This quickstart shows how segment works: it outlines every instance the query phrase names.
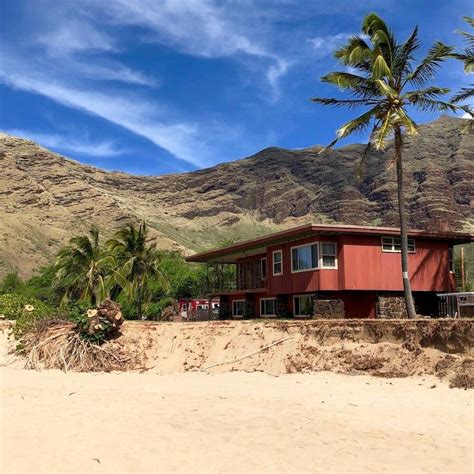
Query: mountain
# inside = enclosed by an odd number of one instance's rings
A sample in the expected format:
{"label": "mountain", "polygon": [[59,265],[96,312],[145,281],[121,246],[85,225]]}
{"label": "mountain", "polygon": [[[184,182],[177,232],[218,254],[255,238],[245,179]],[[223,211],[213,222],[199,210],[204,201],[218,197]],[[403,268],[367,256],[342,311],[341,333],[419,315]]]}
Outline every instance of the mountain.
{"label": "mountain", "polygon": [[[125,221],[147,219],[160,248],[180,249],[188,253],[238,239],[249,238],[283,228],[309,222],[340,222],[348,224],[397,225],[396,184],[395,167],[386,168],[393,154],[393,144],[384,152],[369,151],[360,178],[358,172],[360,161],[366,149],[365,145],[354,144],[319,154],[320,147],[295,150],[268,147],[251,157],[191,173],[146,177],[105,171],[78,163],[54,153],[30,141],[1,134],[0,139],[0,275],[17,268],[26,277],[38,266],[50,262],[56,252],[72,235],[86,231],[93,222],[108,236]],[[459,230],[473,228],[471,201],[474,181],[474,136],[461,133],[464,120],[444,116],[434,122],[420,126],[418,136],[405,139],[405,188],[411,227]]]}

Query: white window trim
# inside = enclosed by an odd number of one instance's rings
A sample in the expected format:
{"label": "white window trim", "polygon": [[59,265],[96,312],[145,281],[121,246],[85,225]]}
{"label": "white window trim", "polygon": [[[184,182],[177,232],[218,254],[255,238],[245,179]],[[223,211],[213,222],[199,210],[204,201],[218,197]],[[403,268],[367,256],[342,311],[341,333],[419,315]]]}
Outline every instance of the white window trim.
{"label": "white window trim", "polygon": [[293,316],[296,317],[308,317],[308,315],[302,314],[296,314],[295,309],[296,305],[295,304],[295,299],[299,297],[305,297],[303,296],[309,297],[311,298],[315,296],[315,294],[299,294],[297,295],[293,295]]}
{"label": "white window trim", "polygon": [[[314,271],[320,269],[320,254],[319,241],[315,241],[313,242],[307,243],[291,247],[290,250],[290,263],[291,273],[299,273],[303,272]],[[293,270],[293,249],[309,246],[313,246],[311,245],[316,245],[317,247],[318,257],[317,262],[317,266],[312,268],[299,270]]]}
{"label": "white window trim", "polygon": [[[260,268],[261,278],[262,280],[266,280],[268,276],[267,273],[268,268],[267,267],[267,257],[262,257],[260,260]],[[265,277],[262,276],[262,270],[265,266]],[[263,263],[263,262],[265,262],[264,266]]]}
{"label": "white window trim", "polygon": [[[338,249],[337,242],[329,241],[319,241],[319,247],[318,253],[320,256],[320,268],[322,269],[333,270],[337,270],[338,268]],[[335,261],[335,266],[324,266],[323,261],[323,252],[322,250],[323,244],[333,244],[335,247],[335,255],[334,253]]]}
{"label": "white window trim", "polygon": [[[240,317],[238,318],[245,316],[243,315],[239,315],[235,314],[234,309],[235,311],[235,303],[239,302],[243,302],[245,305],[245,299],[241,299],[237,300],[233,300],[232,303],[232,316],[235,317]],[[245,306],[244,308],[244,314],[245,312]]]}
{"label": "white window trim", "polygon": [[[381,244],[382,252],[389,253],[401,253],[401,250],[387,250],[383,248],[383,240],[384,238],[388,238],[392,239],[392,243],[393,242],[395,238],[399,238],[401,237],[386,236],[382,236],[381,239]],[[408,253],[413,254],[417,253],[416,252],[416,243],[414,238],[410,238],[407,240],[412,240],[414,245],[413,244],[414,250],[408,250]],[[394,243],[392,245],[392,247],[394,247]]]}
{"label": "white window trim", "polygon": [[[453,245],[449,245],[448,248],[448,259],[449,273],[451,274],[455,274],[455,262],[454,251],[454,247]],[[451,252],[451,259],[449,256]]]}
{"label": "white window trim", "polygon": [[[283,251],[284,250],[280,249],[272,252],[272,275],[274,276],[278,276],[283,274]],[[275,262],[274,257],[276,253],[280,253],[281,255],[280,266],[281,264],[281,272],[277,273],[275,273]]]}
{"label": "white window trim", "polygon": [[260,301],[260,317],[276,317],[276,304],[274,305],[275,313],[270,315],[264,314],[266,315],[262,315],[262,302],[265,301],[276,301],[276,298],[274,297],[272,298],[261,298]]}

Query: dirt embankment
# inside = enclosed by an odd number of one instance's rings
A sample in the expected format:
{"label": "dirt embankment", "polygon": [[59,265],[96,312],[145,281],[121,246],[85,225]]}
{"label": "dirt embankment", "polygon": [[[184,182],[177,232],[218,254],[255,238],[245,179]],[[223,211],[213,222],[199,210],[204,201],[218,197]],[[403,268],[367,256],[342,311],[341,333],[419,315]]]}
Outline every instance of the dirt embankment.
{"label": "dirt embankment", "polygon": [[369,374],[384,377],[404,377],[414,375],[435,375],[450,382],[453,387],[474,388],[474,364],[473,353],[474,327],[473,320],[380,320],[250,321],[222,321],[195,323],[173,323],[127,322],[123,325],[121,336],[105,344],[104,348],[113,349],[127,356],[127,362],[118,362],[115,368],[119,370],[139,370],[162,374],[177,372],[205,370],[211,372],[242,371],[248,372],[261,371],[273,375],[288,373],[326,371],[353,374]]}
{"label": "dirt embankment", "polygon": [[329,371],[354,374],[363,373],[386,377],[400,377],[428,374],[449,380],[453,386],[474,387],[474,364],[472,342],[474,338],[473,320],[420,320],[362,321],[358,320],[328,321],[249,321],[209,322],[189,324],[159,324],[132,322],[126,323],[122,337],[111,343],[125,345],[142,369],[158,373],[171,373],[177,371],[209,370],[213,372],[236,371],[261,371],[275,375],[298,372]]}

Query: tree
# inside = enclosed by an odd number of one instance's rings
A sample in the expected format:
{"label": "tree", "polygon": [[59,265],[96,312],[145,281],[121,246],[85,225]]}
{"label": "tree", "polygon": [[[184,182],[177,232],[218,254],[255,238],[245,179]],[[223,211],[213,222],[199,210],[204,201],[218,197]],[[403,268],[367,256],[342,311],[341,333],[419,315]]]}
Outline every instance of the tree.
{"label": "tree", "polygon": [[398,193],[397,191],[401,239],[401,260],[403,285],[408,318],[416,317],[409,276],[408,259],[407,219],[405,208],[403,182],[403,132],[409,135],[415,135],[418,128],[406,109],[412,107],[420,110],[433,112],[450,110],[454,112],[458,108],[451,103],[440,100],[441,96],[448,93],[449,89],[428,85],[443,61],[449,57],[452,52],[452,48],[436,41],[422,61],[416,62],[414,55],[420,46],[417,26],[405,42],[399,43],[384,21],[374,13],[370,13],[364,19],[362,29],[363,36],[352,36],[346,45],[336,50],[334,55],[348,71],[330,73],[321,78],[322,81],[336,86],[348,94],[349,98],[312,98],[313,103],[334,106],[345,106],[349,108],[368,107],[361,115],[344,124],[337,132],[337,137],[326,149],[332,147],[341,139],[353,133],[370,129],[369,146],[373,145],[377,150],[384,150],[390,138],[394,137],[395,155],[391,163],[396,163]]}
{"label": "tree", "polygon": [[110,273],[111,258],[101,248],[99,244],[99,231],[97,227],[93,226],[87,235],[78,236],[70,239],[69,245],[65,247],[59,252],[54,266],[55,272],[55,282],[64,288],[63,302],[67,301],[72,298],[87,301],[94,306],[108,296],[108,284],[107,280]]}
{"label": "tree", "polygon": [[157,279],[162,281],[166,286],[166,280],[160,269],[159,253],[156,251],[155,244],[148,244],[148,230],[145,220],[137,227],[133,224],[127,224],[116,232],[115,237],[107,242],[107,246],[115,260],[117,270],[114,277],[119,279],[119,285],[125,289],[127,296],[133,300],[135,304],[137,319],[143,319],[143,305],[149,298],[148,285],[151,279]]}

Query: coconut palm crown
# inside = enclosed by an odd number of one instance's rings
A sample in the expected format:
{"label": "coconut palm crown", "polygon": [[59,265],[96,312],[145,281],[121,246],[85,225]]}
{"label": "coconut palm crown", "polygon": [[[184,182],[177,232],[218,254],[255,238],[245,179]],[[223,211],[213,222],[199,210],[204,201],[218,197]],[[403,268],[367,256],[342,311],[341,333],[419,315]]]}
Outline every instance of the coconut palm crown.
{"label": "coconut palm crown", "polygon": [[117,231],[113,239],[108,240],[107,246],[114,258],[117,266],[116,277],[121,278],[121,284],[130,298],[135,300],[136,313],[138,319],[142,319],[143,315],[143,306],[148,299],[148,295],[147,291],[149,282],[152,277],[157,279],[165,286],[167,286],[167,281],[160,270],[159,255],[155,248],[155,244],[149,244],[148,239],[148,230],[145,220],[138,227],[133,224],[129,224]]}
{"label": "coconut palm crown", "polygon": [[55,262],[56,281],[61,287],[65,288],[65,293],[63,298],[63,302],[67,302],[71,297],[90,302],[94,306],[108,295],[108,288],[107,276],[109,273],[109,267],[111,263],[111,258],[102,251],[99,244],[99,231],[97,227],[92,227],[87,235],[78,236],[70,239],[69,244],[60,251]]}
{"label": "coconut palm crown", "polygon": [[319,104],[353,108],[362,107],[369,108],[360,115],[344,124],[337,132],[337,138],[322,151],[333,146],[341,139],[353,133],[370,130],[369,144],[380,150],[384,150],[390,139],[395,138],[395,155],[393,159],[397,168],[398,200],[402,247],[402,276],[408,317],[416,317],[411,290],[408,268],[407,224],[404,206],[402,158],[403,132],[414,136],[417,132],[417,125],[408,113],[409,108],[432,112],[456,111],[458,107],[451,102],[442,100],[443,96],[450,90],[430,84],[440,66],[452,53],[452,48],[440,42],[436,42],[421,61],[416,61],[414,56],[420,45],[417,26],[405,42],[400,43],[384,21],[373,12],[365,17],[362,27],[362,35],[351,37],[346,45],[336,50],[334,55],[347,70],[339,72],[332,72],[322,77],[322,81],[336,86],[349,96],[345,98],[313,98],[312,101]]}

